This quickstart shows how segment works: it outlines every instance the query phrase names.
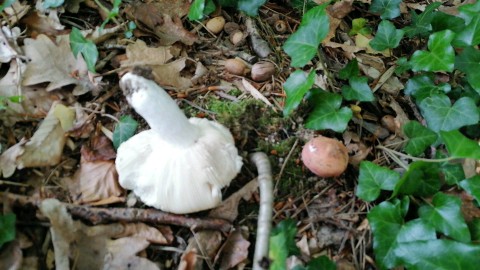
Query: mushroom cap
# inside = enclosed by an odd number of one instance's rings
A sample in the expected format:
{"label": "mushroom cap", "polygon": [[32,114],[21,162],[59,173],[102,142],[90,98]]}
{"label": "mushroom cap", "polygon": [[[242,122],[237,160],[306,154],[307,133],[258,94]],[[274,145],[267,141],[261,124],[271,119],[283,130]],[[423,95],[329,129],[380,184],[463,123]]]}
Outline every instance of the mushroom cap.
{"label": "mushroom cap", "polygon": [[228,129],[220,124],[206,119],[190,118],[189,122],[197,127],[200,132],[199,138],[191,146],[173,145],[164,141],[154,130],[146,130],[134,136],[120,145],[117,152],[116,167],[119,174],[119,182],[122,187],[130,189],[147,205],[169,212],[180,214],[196,212],[212,208],[218,205],[222,199],[221,188],[226,187],[242,168],[242,160],[234,144],[234,140]]}
{"label": "mushroom cap", "polygon": [[347,168],[349,159],[348,150],[343,143],[335,139],[321,136],[318,136],[307,142],[303,148],[301,156],[304,164],[308,169],[318,176],[323,177],[336,177],[342,174]]}

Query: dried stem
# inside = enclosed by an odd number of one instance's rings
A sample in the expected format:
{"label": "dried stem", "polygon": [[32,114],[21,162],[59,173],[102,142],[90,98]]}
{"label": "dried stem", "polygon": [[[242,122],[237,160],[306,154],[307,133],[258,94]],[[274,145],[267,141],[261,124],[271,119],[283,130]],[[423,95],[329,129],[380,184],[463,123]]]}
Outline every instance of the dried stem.
{"label": "dried stem", "polygon": [[[232,229],[232,225],[226,220],[214,218],[196,218],[172,214],[154,209],[124,208],[102,208],[64,203],[69,211],[74,217],[90,221],[93,225],[111,222],[116,222],[120,221],[127,222],[144,222],[148,223],[172,225],[186,227],[194,231],[207,229],[216,230],[227,232]],[[9,193],[0,192],[0,197],[7,198],[12,204],[22,206],[32,205],[37,207],[41,204],[42,199]]]}
{"label": "dried stem", "polygon": [[258,178],[260,193],[260,206],[258,218],[256,243],[253,262],[253,270],[260,270],[265,268],[261,266],[261,262],[264,258],[268,258],[269,246],[269,238],[272,220],[273,198],[273,185],[271,167],[269,160],[266,154],[261,152],[258,152],[251,155],[250,160],[256,165],[258,173]]}

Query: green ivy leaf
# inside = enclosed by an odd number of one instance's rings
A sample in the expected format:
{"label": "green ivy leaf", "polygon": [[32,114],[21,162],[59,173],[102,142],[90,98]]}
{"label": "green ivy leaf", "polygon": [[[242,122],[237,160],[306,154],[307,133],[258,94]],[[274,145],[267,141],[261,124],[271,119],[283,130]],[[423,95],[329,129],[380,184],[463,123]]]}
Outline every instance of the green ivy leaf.
{"label": "green ivy leaf", "polygon": [[419,105],[420,108],[429,128],[436,132],[442,130],[447,131],[454,130],[467,125],[472,125],[478,123],[479,119],[479,113],[474,101],[468,97],[463,97],[457,100],[452,107],[449,97],[445,95],[434,95],[423,100]]}
{"label": "green ivy leaf", "polygon": [[16,217],[14,213],[10,213],[8,214],[0,215],[0,247],[1,247],[6,243],[15,239],[16,230],[15,225],[16,221]]}
{"label": "green ivy leaf", "polygon": [[344,107],[340,108],[342,102],[342,98],[339,94],[330,93],[322,91],[316,91],[312,93],[312,102],[315,106],[314,110],[310,114],[306,121],[306,127],[310,129],[321,130],[330,129],[337,132],[343,132],[346,128],[348,123],[352,117],[352,112],[350,108]]}
{"label": "green ivy leaf", "polygon": [[458,8],[459,12],[459,16],[464,19],[465,19],[466,23],[470,23],[472,19],[473,19],[478,16],[479,13],[480,15],[480,2],[476,1],[476,3],[470,4],[462,5]]}
{"label": "green ivy leaf", "polygon": [[357,188],[356,192],[356,196],[362,199],[362,200],[370,202],[378,198],[381,190],[393,190],[395,186],[400,178],[400,175],[396,172],[384,167],[375,164],[375,163],[367,161],[362,161],[360,165],[360,169]]}
{"label": "green ivy leaf", "polygon": [[116,125],[112,136],[113,136],[112,140],[115,148],[116,149],[124,142],[130,138],[134,135],[137,128],[138,124],[131,116],[127,115],[126,116],[122,116],[119,121]]}
{"label": "green ivy leaf", "polygon": [[70,39],[70,45],[73,53],[76,58],[79,52],[81,53],[86,62],[89,71],[95,72],[95,64],[98,58],[98,51],[96,46],[91,40],[87,40],[82,34],[79,29],[73,27],[69,37]]}
{"label": "green ivy leaf", "polygon": [[373,49],[378,51],[382,51],[386,49],[391,49],[396,48],[399,44],[404,34],[404,31],[396,29],[394,25],[390,21],[386,20],[382,20],[379,25],[376,33],[374,39],[369,42],[369,44]]}
{"label": "green ivy leaf", "polygon": [[392,19],[398,17],[400,14],[400,6],[401,0],[373,0],[371,4],[370,9],[371,12],[380,14],[380,18],[383,19]]}
{"label": "green ivy leaf", "polygon": [[306,11],[319,5],[312,0],[293,0],[288,2],[290,4],[292,8],[296,9],[296,10],[301,12],[302,14]]}
{"label": "green ivy leaf", "polygon": [[406,72],[407,71],[411,69],[410,63],[409,63],[407,58],[405,57],[400,57],[396,62],[395,74],[399,76]]}
{"label": "green ivy leaf", "polygon": [[122,1],[123,0],[114,0],[113,2],[113,6],[112,8],[107,15],[107,17],[104,21],[100,27],[102,30],[108,22],[115,17],[118,16],[119,12],[120,5]]}
{"label": "green ivy leaf", "polygon": [[414,96],[418,104],[422,100],[435,94],[441,94],[450,92],[451,88],[450,84],[446,83],[440,83],[436,84],[434,81],[434,76],[431,74],[423,74],[412,77],[408,80],[405,86],[404,93],[408,95]]}
{"label": "green ivy leaf", "polygon": [[297,231],[296,225],[294,220],[288,219],[282,221],[272,230],[269,241],[269,257],[271,261],[270,268],[272,270],[282,270],[286,269],[286,260],[288,256],[295,255],[299,254],[300,252],[295,242],[295,238]]}
{"label": "green ivy leaf", "polygon": [[476,175],[472,177],[471,178],[465,179],[459,182],[459,186],[463,189],[476,200],[477,204],[480,204],[480,175]]}
{"label": "green ivy leaf", "polygon": [[285,82],[283,86],[286,94],[286,99],[283,111],[284,116],[288,116],[294,109],[298,107],[306,93],[310,90],[314,83],[315,77],[315,71],[310,72],[307,77],[306,73],[301,70],[297,70],[291,74]]}
{"label": "green ivy leaf", "polygon": [[436,133],[420,124],[418,121],[410,121],[404,125],[403,128],[404,133],[409,139],[407,143],[404,148],[405,152],[413,156],[417,156],[423,153],[427,147],[436,142],[437,138],[437,134]]}
{"label": "green ivy leaf", "polygon": [[288,38],[283,47],[284,51],[292,58],[291,67],[303,67],[317,54],[318,47],[322,41],[327,35],[329,31],[329,19],[325,9],[328,4],[323,4],[311,9],[304,14],[300,25],[297,31]]}
{"label": "green ivy leaf", "polygon": [[480,246],[475,244],[470,244],[462,243],[446,239],[437,240],[419,241],[404,243],[399,244],[395,252],[396,256],[406,265],[409,270],[435,270],[444,269],[453,270],[476,269],[480,263],[480,256],[477,255],[480,253]]}
{"label": "green ivy leaf", "polygon": [[194,0],[190,7],[188,15],[188,19],[191,20],[199,20],[203,18],[204,16],[205,0]]}
{"label": "green ivy leaf", "polygon": [[353,36],[357,34],[361,34],[365,36],[370,35],[371,33],[371,29],[368,27],[366,27],[367,23],[367,20],[364,18],[357,18],[352,20],[352,27],[348,34],[351,36]]}
{"label": "green ivy leaf", "polygon": [[458,33],[464,29],[465,27],[465,22],[462,18],[441,12],[434,12],[433,14],[433,18],[431,22],[432,30],[432,32],[437,32],[445,30],[450,30],[456,33]]}
{"label": "green ivy leaf", "polygon": [[439,131],[442,138],[451,157],[456,158],[470,158],[480,160],[480,145],[475,141],[471,140],[466,137],[458,130],[453,130],[449,131]]}
{"label": "green ivy leaf", "polygon": [[295,267],[291,270],[320,270],[318,269],[325,270],[336,270],[337,268],[336,264],[327,257],[328,256],[323,255],[315,258],[311,260],[307,263],[306,267],[298,267],[300,268]]}
{"label": "green ivy leaf", "polygon": [[366,102],[370,102],[376,100],[371,89],[368,84],[368,80],[367,77],[358,77],[356,76],[349,79],[349,85],[344,85],[342,88],[342,93],[343,97],[347,100],[354,100]]}
{"label": "green ivy leaf", "polygon": [[429,33],[432,31],[432,27],[431,23],[434,17],[436,12],[433,11],[443,4],[439,2],[434,2],[426,7],[424,11],[418,14],[413,10],[411,12],[412,21],[411,25],[404,28],[406,35],[411,38],[418,35],[422,36]]}
{"label": "green ivy leaf", "polygon": [[11,6],[16,0],[5,0],[0,6],[0,12],[3,12],[4,9]]}
{"label": "green ivy leaf", "polygon": [[64,1],[65,0],[46,0],[43,2],[43,6],[45,9],[61,7],[59,6],[63,5]]}
{"label": "green ivy leaf", "polygon": [[472,241],[476,241],[480,240],[480,218],[475,218],[468,224],[472,238]]}
{"label": "green ivy leaf", "polygon": [[457,197],[439,192],[432,197],[432,205],[424,205],[419,208],[419,215],[422,220],[436,228],[436,230],[456,240],[463,242],[467,242],[471,239],[469,230],[461,212],[461,200]]}
{"label": "green ivy leaf", "polygon": [[358,62],[356,58],[354,58],[346,64],[344,68],[343,68],[339,71],[338,76],[341,79],[346,80],[352,77],[357,77],[360,73],[359,67],[358,66]]}
{"label": "green ivy leaf", "polygon": [[478,71],[480,68],[480,51],[472,47],[468,47],[463,49],[463,51],[456,57],[455,62],[455,67],[466,74],[467,80],[470,85],[480,94],[480,77]]}
{"label": "green ivy leaf", "polygon": [[465,28],[457,34],[455,38],[452,43],[454,46],[459,47],[475,46],[479,44],[480,44],[480,16],[475,16]]}
{"label": "green ivy leaf", "polygon": [[[465,177],[465,176],[463,168],[461,163],[446,162],[442,162],[440,165],[440,170],[444,178],[445,183],[449,185],[455,185],[460,181],[466,178]],[[437,158],[446,158],[449,157],[445,154],[440,154],[443,152],[438,151],[435,156]]]}
{"label": "green ivy leaf", "polygon": [[265,5],[266,0],[238,0],[237,8],[241,11],[245,12],[247,15],[252,16],[257,16],[258,14],[258,10],[264,3]]}
{"label": "green ivy leaf", "polygon": [[442,184],[439,180],[440,175],[440,171],[438,163],[432,163],[421,161],[415,161],[409,165],[408,171],[404,173],[394,189],[393,198],[399,194],[405,195],[424,196],[430,196],[438,192]]}
{"label": "green ivy leaf", "polygon": [[455,56],[454,49],[450,44],[454,37],[455,37],[455,33],[449,30],[445,30],[440,32],[435,33],[429,36],[428,44],[427,44],[429,51],[418,50],[411,56],[410,63],[414,72],[421,71],[430,71],[435,72],[442,71],[446,71],[450,72],[453,71]]}

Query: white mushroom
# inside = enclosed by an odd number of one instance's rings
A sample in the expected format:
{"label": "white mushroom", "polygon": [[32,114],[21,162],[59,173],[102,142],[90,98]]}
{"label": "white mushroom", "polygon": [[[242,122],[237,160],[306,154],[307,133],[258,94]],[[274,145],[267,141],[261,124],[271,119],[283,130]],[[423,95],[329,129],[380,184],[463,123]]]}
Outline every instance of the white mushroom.
{"label": "white mushroom", "polygon": [[119,174],[119,182],[122,187],[132,190],[147,205],[166,211],[179,214],[195,212],[212,208],[218,205],[222,199],[221,188],[227,186],[240,170],[242,165],[242,160],[234,144],[233,137],[227,128],[216,122],[205,119],[195,118],[187,119],[175,102],[162,88],[152,81],[128,72],[120,81],[120,86],[123,90],[128,102],[147,122],[151,129],[141,132],[120,145],[117,152],[116,167]]}

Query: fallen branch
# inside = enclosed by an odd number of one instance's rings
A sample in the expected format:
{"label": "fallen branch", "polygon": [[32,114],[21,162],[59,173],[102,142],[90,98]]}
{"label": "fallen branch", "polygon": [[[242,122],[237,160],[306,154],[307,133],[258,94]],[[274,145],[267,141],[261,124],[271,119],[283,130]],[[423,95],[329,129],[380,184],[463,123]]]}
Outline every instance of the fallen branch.
{"label": "fallen branch", "polygon": [[[189,228],[194,231],[207,229],[227,232],[232,229],[232,225],[227,221],[222,219],[205,217],[206,218],[196,218],[172,214],[154,209],[124,208],[103,208],[63,203],[74,217],[89,221],[94,225],[112,222],[140,222],[180,226]],[[12,204],[22,206],[32,205],[38,207],[43,199],[10,193],[0,192],[0,198],[6,198]]]}
{"label": "fallen branch", "polygon": [[273,197],[273,186],[271,168],[269,160],[265,153],[258,152],[251,155],[250,160],[256,165],[258,173],[258,180],[260,192],[260,206],[257,225],[257,235],[253,263],[253,270],[258,270],[265,269],[261,263],[266,258],[268,258],[269,246],[269,239],[272,221]]}

